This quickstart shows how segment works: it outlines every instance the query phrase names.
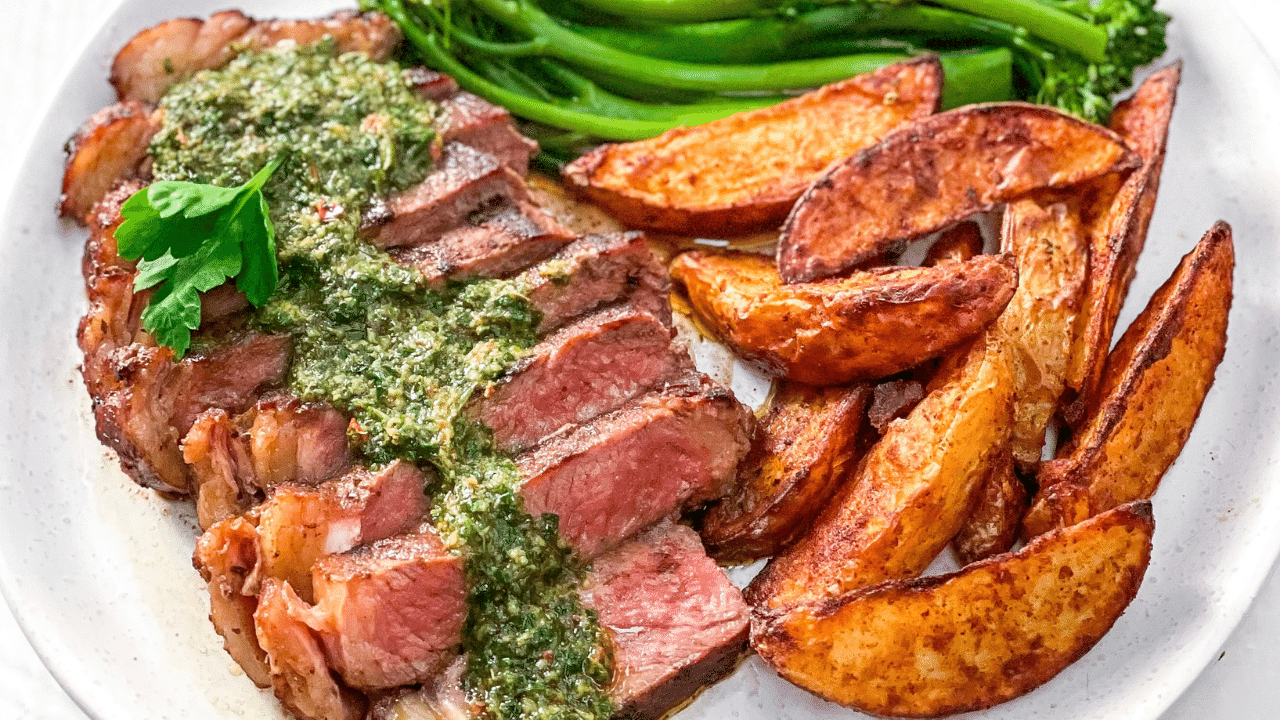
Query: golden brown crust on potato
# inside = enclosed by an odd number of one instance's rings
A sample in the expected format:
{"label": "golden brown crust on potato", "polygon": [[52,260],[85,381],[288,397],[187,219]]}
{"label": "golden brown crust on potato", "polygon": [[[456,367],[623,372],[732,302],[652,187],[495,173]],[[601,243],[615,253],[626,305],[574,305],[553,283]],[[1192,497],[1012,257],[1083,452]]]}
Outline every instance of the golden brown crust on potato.
{"label": "golden brown crust on potato", "polygon": [[1040,460],[1046,430],[1065,388],[1065,377],[1071,354],[1073,334],[1088,263],[1088,252],[1077,211],[1065,202],[1042,207],[1035,199],[1012,202],[1006,207],[1002,236],[1002,250],[1014,253],[1018,261],[1019,288],[995,325],[1010,347],[1016,385],[1012,453],[1020,467],[1034,470]]}
{"label": "golden brown crust on potato", "polygon": [[1013,455],[1006,446],[993,453],[974,506],[953,540],[953,546],[962,563],[969,564],[1010,550],[1020,535],[1022,518],[1027,508],[1029,498],[1025,487],[1014,471]]}
{"label": "golden brown crust on potato", "polygon": [[1184,445],[1192,429],[1224,353],[1231,300],[1234,251],[1230,226],[1220,222],[1188,254],[1123,336],[1108,358],[1097,402],[1087,413],[1087,422],[1054,462],[1044,463],[1038,477],[1041,488],[1024,522],[1025,535],[1032,537],[1055,527],[1070,525],[1123,503],[1150,497]]}
{"label": "golden brown crust on potato", "polygon": [[831,598],[888,579],[911,577],[922,571],[955,535],[971,506],[993,452],[1007,442],[1011,417],[1012,383],[1005,351],[991,333],[973,349],[958,376],[922,400],[905,419],[893,422],[881,440],[863,457],[856,472],[799,541],[773,559],[748,587],[744,595],[753,607],[783,607]]}
{"label": "golden brown crust on potato", "polygon": [[871,392],[869,386],[819,388],[782,381],[760,426],[751,451],[738,468],[738,487],[704,515],[699,531],[710,555],[723,562],[746,563],[774,555],[806,529],[806,522],[818,515],[855,466],[860,442],[859,432]]}
{"label": "golden brown crust on potato", "polygon": [[1181,63],[1176,63],[1152,74],[1131,98],[1118,104],[1111,120],[1111,127],[1142,156],[1143,166],[1121,183],[1115,177],[1096,183],[1087,231],[1090,245],[1090,269],[1078,321],[1068,382],[1076,397],[1062,409],[1064,418],[1076,428],[1080,427],[1087,406],[1098,387],[1118,316],[1135,272],[1136,262],[1143,247],[1154,210],[1165,154],[1170,122],[1181,74]]}
{"label": "golden brown crust on potato", "polygon": [[571,188],[604,207],[628,226],[694,236],[716,237],[777,228],[808,185],[831,163],[872,145],[905,122],[936,112],[941,98],[942,68],[935,57],[925,57],[856,76],[773,106],[698,126],[677,128],[649,140],[603,146],[579,158],[564,169],[564,179]]}
{"label": "golden brown crust on potato", "polygon": [[997,556],[954,573],[915,580],[888,581],[829,601],[776,610],[758,608],[753,614],[751,643],[762,658],[784,677],[826,699],[878,715],[896,717],[935,717],[989,707],[1026,693],[1044,683],[1087,652],[1109,630],[1135,596],[1149,562],[1154,525],[1149,502],[1137,502],[1114,509],[1082,523],[1041,536],[1016,553]]}
{"label": "golden brown crust on potato", "polygon": [[764,373],[814,385],[834,385],[886,377],[918,365],[977,335],[1000,313],[1015,290],[1016,272],[1011,256],[978,256],[967,262],[931,268],[909,267],[878,268],[846,278],[818,283],[783,285],[770,259],[757,254],[689,252],[677,257],[671,265],[672,278],[686,289],[691,303],[702,321],[735,352]]}
{"label": "golden brown crust on potato", "polygon": [[65,146],[66,157],[59,208],[61,216],[87,224],[87,216],[97,203],[102,200],[117,181],[135,177],[146,154],[149,142],[159,129],[159,121],[152,115],[153,107],[141,102],[124,102],[98,110],[83,124]]}
{"label": "golden brown crust on potato", "polygon": [[1038,190],[1063,187],[1136,167],[1141,160],[1114,132],[1046,107],[1019,103],[997,103],[965,107],[922,119],[836,165],[815,182],[795,206],[783,229],[778,250],[779,271],[787,283],[805,282],[842,273],[880,257],[900,243],[937,231],[977,213],[992,210],[1002,203]]}

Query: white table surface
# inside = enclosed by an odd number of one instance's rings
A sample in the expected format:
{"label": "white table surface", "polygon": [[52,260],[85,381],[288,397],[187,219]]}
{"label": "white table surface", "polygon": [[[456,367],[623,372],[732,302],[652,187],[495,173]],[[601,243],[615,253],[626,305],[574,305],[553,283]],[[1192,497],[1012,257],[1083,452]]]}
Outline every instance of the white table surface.
{"label": "white table surface", "polygon": [[[7,198],[15,170],[47,102],[82,46],[119,0],[44,0],[40,2],[5,1],[5,21],[0,24],[0,97],[8,98],[9,110],[0,113],[0,198]],[[1274,567],[1253,607],[1207,669],[1161,720],[1195,720],[1221,718],[1248,720],[1280,717],[1280,573]],[[85,716],[52,679],[21,633],[6,606],[0,602],[0,720],[84,720]],[[1280,3],[1275,0],[1229,0],[1249,26],[1262,39],[1276,67],[1280,63]],[[52,204],[51,198],[36,198],[32,201]]]}

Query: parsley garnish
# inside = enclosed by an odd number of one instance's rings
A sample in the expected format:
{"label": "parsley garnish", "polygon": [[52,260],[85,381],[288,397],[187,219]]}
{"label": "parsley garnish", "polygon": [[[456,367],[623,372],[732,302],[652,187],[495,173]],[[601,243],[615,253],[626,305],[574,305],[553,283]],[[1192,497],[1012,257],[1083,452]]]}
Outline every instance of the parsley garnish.
{"label": "parsley garnish", "polygon": [[135,292],[158,286],[141,316],[143,328],[154,335],[158,343],[171,348],[179,360],[190,347],[191,333],[201,322],[200,292],[211,290],[231,278],[254,306],[262,306],[275,290],[279,280],[275,246],[275,233],[261,189],[282,162],[278,159],[267,164],[245,184],[235,188],[176,181],[159,181],[133,194],[122,206],[121,214],[124,220],[115,233],[120,256],[129,260],[141,259],[134,285]]}

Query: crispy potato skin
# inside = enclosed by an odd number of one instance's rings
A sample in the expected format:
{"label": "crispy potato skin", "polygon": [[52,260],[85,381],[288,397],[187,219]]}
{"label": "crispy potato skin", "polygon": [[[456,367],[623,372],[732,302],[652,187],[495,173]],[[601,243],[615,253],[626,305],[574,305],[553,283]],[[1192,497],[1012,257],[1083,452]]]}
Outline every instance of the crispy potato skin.
{"label": "crispy potato skin", "polygon": [[783,285],[769,258],[757,254],[689,252],[676,257],[671,266],[672,277],[685,288],[693,308],[710,329],[744,359],[766,374],[820,386],[883,378],[922,363],[979,334],[1001,312],[1013,294],[1018,279],[1011,256],[978,256],[967,262],[931,268],[906,267],[878,268],[847,278],[812,284]]}
{"label": "crispy potato skin", "polygon": [[761,424],[751,451],[738,468],[738,487],[705,514],[699,531],[710,555],[723,562],[747,563],[776,554],[806,528],[806,522],[817,516],[855,466],[861,441],[860,432],[871,391],[868,386],[817,388],[797,383],[782,382]]}
{"label": "crispy potato skin", "polygon": [[1149,563],[1154,523],[1148,501],[1122,506],[1080,524],[1041,536],[1018,552],[997,556],[950,574],[915,580],[889,581],[826,601],[783,610],[757,609],[753,614],[751,641],[760,656],[788,680],[824,698],[877,715],[896,717],[933,717],[986,708],[1024,694],[1046,682],[1083,655],[1110,629],[1136,594]]}
{"label": "crispy potato skin", "polygon": [[1024,522],[1024,533],[1030,538],[1056,527],[1067,526],[1124,503],[1150,497],[1184,445],[1194,425],[1225,350],[1229,310],[1231,305],[1234,252],[1230,226],[1220,222],[1188,254],[1123,336],[1108,358],[1098,402],[1088,413],[1088,421],[1056,460],[1043,464],[1038,477],[1041,488]]}
{"label": "crispy potato skin", "polygon": [[603,145],[564,168],[565,184],[603,207],[631,227],[696,236],[730,236],[777,228],[805,189],[831,163],[872,145],[908,121],[937,112],[941,97],[942,69],[936,58],[921,58],[841,81],[780,104],[698,126],[673,129],[656,138],[632,143]]}
{"label": "crispy potato skin", "polygon": [[1084,420],[1085,411],[1098,389],[1118,316],[1135,272],[1136,263],[1143,247],[1154,210],[1166,149],[1169,127],[1181,73],[1181,64],[1177,63],[1153,73],[1140,87],[1132,98],[1117,105],[1110,124],[1142,157],[1142,167],[1122,182],[1113,176],[1096,182],[1090,192],[1093,206],[1085,219],[1090,248],[1090,268],[1076,330],[1071,362],[1067,379],[1075,398],[1064,406],[1062,415],[1077,430]]}
{"label": "crispy potato skin", "polygon": [[993,453],[973,509],[967,517],[953,540],[953,547],[962,562],[968,564],[1009,551],[1020,535],[1023,516],[1027,509],[1029,500],[1026,488],[1015,473],[1012,453],[1007,446]]}
{"label": "crispy potato skin", "polygon": [[878,258],[902,242],[922,236],[1035,191],[1066,186],[1137,167],[1141,159],[1114,132],[1043,106],[1020,103],[998,103],[970,106],[922,119],[831,168],[805,192],[784,225],[778,250],[778,267],[787,283],[806,282],[839,274]]}
{"label": "crispy potato skin", "polygon": [[1012,380],[1004,350],[991,333],[976,346],[955,378],[922,400],[905,419],[895,421],[861,461],[856,472],[799,541],[775,557],[753,581],[743,594],[754,608],[774,608],[824,600],[889,579],[911,577],[922,571],[955,535],[973,503],[992,453],[1007,442],[1012,413]]}
{"label": "crispy potato skin", "polygon": [[104,198],[117,180],[134,178],[146,154],[148,144],[160,127],[160,122],[152,115],[153,107],[142,102],[123,102],[100,110],[90,117],[67,143],[65,149],[66,157],[59,208],[61,216],[86,224],[88,215],[96,204]]}
{"label": "crispy potato skin", "polygon": [[1019,287],[995,325],[1010,347],[1015,376],[1015,417],[1012,439],[1012,453],[1020,467],[1034,469],[1039,465],[1046,429],[1064,392],[1065,380],[1072,349],[1072,340],[1088,263],[1088,250],[1076,209],[1064,203],[1041,206],[1036,200],[1026,199],[1011,203],[1006,207],[1002,236],[1002,250],[1014,253],[1018,263]]}

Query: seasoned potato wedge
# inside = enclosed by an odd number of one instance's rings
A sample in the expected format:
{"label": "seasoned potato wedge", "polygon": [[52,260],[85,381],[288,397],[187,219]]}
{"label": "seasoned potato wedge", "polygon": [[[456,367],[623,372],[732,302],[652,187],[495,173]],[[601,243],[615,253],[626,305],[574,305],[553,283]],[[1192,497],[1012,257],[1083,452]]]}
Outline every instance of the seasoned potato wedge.
{"label": "seasoned potato wedge", "polygon": [[723,342],[764,373],[814,385],[834,385],[886,377],[924,362],[977,335],[1004,309],[1017,284],[1011,256],[978,256],[967,262],[931,268],[907,267],[879,268],[842,279],[810,284],[783,285],[770,259],[757,254],[688,252],[677,257],[671,265],[672,278],[684,287],[697,314]]}
{"label": "seasoned potato wedge", "polygon": [[563,170],[566,183],[632,227],[705,237],[730,236],[777,228],[805,189],[829,164],[874,144],[902,124],[937,111],[942,89],[942,69],[936,58],[920,58],[845,80],[771,107],[736,115],[704,125],[673,129],[656,138],[632,143],[605,145],[571,163]]}
{"label": "seasoned potato wedge", "polygon": [[996,325],[1009,347],[1015,378],[1015,417],[1012,439],[1012,455],[1021,467],[1034,469],[1039,463],[1047,426],[1063,394],[1075,323],[1088,262],[1088,251],[1077,211],[1063,202],[1044,207],[1031,198],[1011,203],[1006,207],[1002,235],[1002,250],[1013,253],[1018,260],[1019,286]]}
{"label": "seasoned potato wedge", "polygon": [[992,454],[978,497],[973,508],[965,519],[952,544],[960,560],[966,565],[1010,550],[1020,535],[1022,520],[1028,505],[1027,491],[1021,480],[1015,475],[1012,452],[1009,447],[1002,447]]}
{"label": "seasoned potato wedge", "polygon": [[845,483],[827,508],[799,541],[775,557],[749,585],[745,596],[754,607],[781,607],[833,598],[848,591],[890,579],[914,576],[923,570],[957,533],[980,487],[992,452],[1007,442],[1012,409],[1012,380],[1003,348],[990,332],[976,345],[957,376],[921,401],[905,419],[893,422],[878,443],[863,457],[853,478]]}
{"label": "seasoned potato wedge", "polygon": [[867,385],[821,388],[783,381],[777,390],[750,453],[739,466],[737,489],[707,512],[699,530],[710,555],[724,562],[747,563],[776,554],[806,528],[808,522],[818,515],[856,464],[863,419],[871,392]]}
{"label": "seasoned potato wedge", "polygon": [[980,228],[975,221],[963,221],[941,233],[939,237],[930,247],[922,264],[926,266],[934,266],[948,262],[962,262],[982,253],[984,242]]}
{"label": "seasoned potato wedge", "polygon": [[1078,430],[1087,406],[1098,387],[1111,343],[1116,321],[1128,291],[1138,257],[1144,245],[1155,204],[1165,153],[1169,126],[1181,73],[1180,63],[1158,70],[1144,82],[1133,97],[1119,104],[1112,116],[1111,125],[1142,157],[1143,166],[1122,182],[1112,177],[1092,188],[1093,202],[1087,228],[1090,246],[1090,268],[1076,330],[1067,384],[1074,390],[1075,400],[1064,407],[1063,417]]}
{"label": "seasoned potato wedge", "polygon": [[1017,697],[1048,681],[1084,654],[1110,629],[1137,593],[1149,561],[1154,525],[1149,502],[1138,502],[1117,508],[1080,524],[1041,536],[1018,552],[995,557],[950,574],[915,580],[891,581],[843,595],[835,600],[776,610],[758,607],[753,614],[751,641],[759,655],[786,679],[824,698],[877,715],[901,717],[932,717],[985,708]]}
{"label": "seasoned potato wedge", "polygon": [[64,171],[59,209],[62,216],[83,223],[90,210],[106,195],[116,181],[133,177],[145,156],[150,140],[160,128],[159,122],[152,117],[152,107],[141,102],[124,102],[104,108],[93,115],[79,128],[66,147],[67,159]]}
{"label": "seasoned potato wedge", "polygon": [[1039,474],[1040,490],[1023,524],[1028,538],[1056,527],[1067,526],[1121,504],[1150,497],[1187,440],[1224,353],[1232,290],[1234,251],[1230,226],[1220,222],[1188,254],[1123,336],[1108,358],[1097,404],[1089,410],[1086,424],[1056,459],[1043,465]]}
{"label": "seasoned potato wedge", "polygon": [[1136,167],[1141,160],[1114,132],[1046,107],[1019,103],[999,103],[970,106],[922,119],[830,169],[807,190],[785,223],[778,250],[779,271],[787,283],[806,282],[842,273],[885,254],[901,242],[917,238],[1037,190],[1062,187]]}

